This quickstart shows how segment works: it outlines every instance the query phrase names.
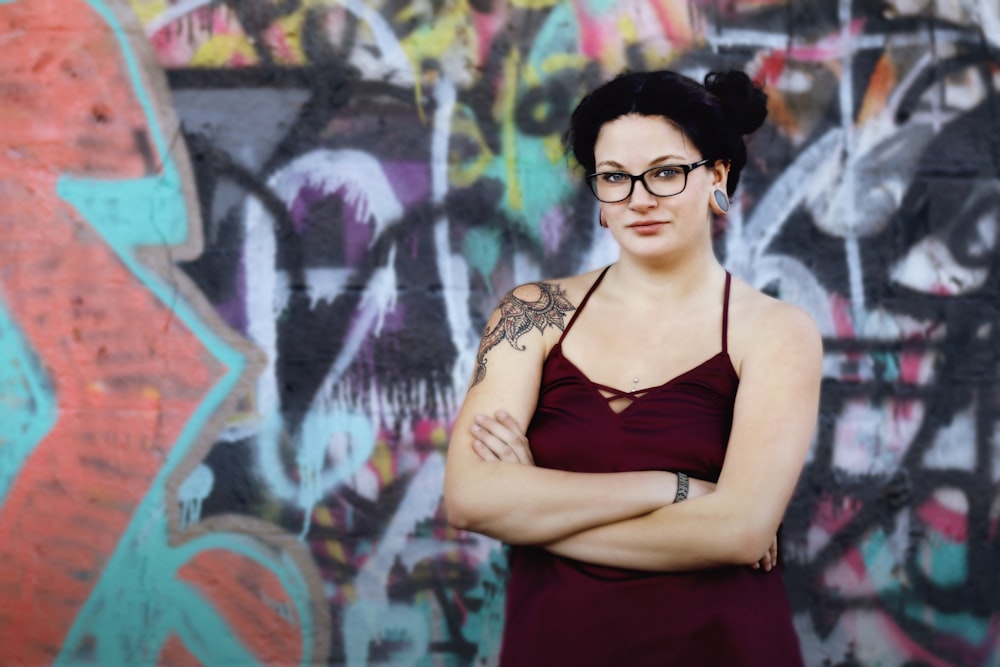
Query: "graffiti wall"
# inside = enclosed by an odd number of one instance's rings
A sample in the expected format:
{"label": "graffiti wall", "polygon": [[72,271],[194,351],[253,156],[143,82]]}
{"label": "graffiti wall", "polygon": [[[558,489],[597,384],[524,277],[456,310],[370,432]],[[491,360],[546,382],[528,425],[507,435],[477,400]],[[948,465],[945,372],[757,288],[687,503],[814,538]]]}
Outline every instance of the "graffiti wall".
{"label": "graffiti wall", "polygon": [[517,283],[584,271],[614,260],[613,244],[597,224],[595,204],[561,150],[561,135],[572,107],[587,89],[625,69],[673,68],[697,77],[732,65],[749,71],[770,93],[770,119],[757,136],[732,210],[715,232],[718,256],[734,274],[811,312],[827,344],[821,414],[809,460],[782,532],[785,575],[807,664],[833,667],[1000,665],[1000,496],[1000,332],[996,329],[1000,304],[1000,5],[984,0],[366,0],[0,0],[0,541],[0,665],[491,665],[503,623],[504,554],[495,542],[448,528],[439,506],[449,425],[471,376],[479,332],[501,294]]}

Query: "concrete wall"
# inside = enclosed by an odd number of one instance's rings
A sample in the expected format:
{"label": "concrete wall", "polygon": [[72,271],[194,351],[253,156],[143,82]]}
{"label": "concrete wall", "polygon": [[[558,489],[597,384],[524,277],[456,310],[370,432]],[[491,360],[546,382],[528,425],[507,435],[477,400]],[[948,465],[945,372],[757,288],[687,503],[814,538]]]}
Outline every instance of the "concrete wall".
{"label": "concrete wall", "polygon": [[448,427],[471,373],[478,333],[497,299],[515,283],[587,270],[615,258],[592,201],[566,163],[558,141],[569,111],[582,92],[624,68],[671,67],[699,77],[710,69],[738,65],[765,83],[771,97],[771,118],[758,135],[733,210],[717,231],[718,254],[736,275],[810,311],[824,331],[827,353],[821,417],[806,470],[785,524],[781,557],[808,665],[1000,665],[997,477],[1000,473],[996,248],[1000,231],[1000,7],[985,0],[745,0],[424,0],[0,0],[0,637],[0,665],[210,664],[485,665],[495,662],[506,575],[502,553],[492,541],[448,529],[439,510]]}

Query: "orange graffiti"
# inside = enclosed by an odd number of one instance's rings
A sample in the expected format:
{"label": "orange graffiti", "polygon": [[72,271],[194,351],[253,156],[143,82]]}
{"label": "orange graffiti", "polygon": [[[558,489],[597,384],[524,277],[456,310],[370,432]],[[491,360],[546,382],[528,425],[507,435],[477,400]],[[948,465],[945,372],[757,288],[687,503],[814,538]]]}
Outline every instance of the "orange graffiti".
{"label": "orange graffiti", "polygon": [[162,303],[137,279],[79,213],[56,196],[56,181],[62,173],[112,179],[141,177],[160,162],[150,142],[144,114],[136,102],[111,32],[84,2],[45,0],[0,5],[0,32],[8,39],[0,57],[5,92],[0,98],[0,145],[0,180],[5,183],[0,225],[3,298],[52,380],[60,419],[19,470],[0,512],[0,599],[0,623],[4,636],[19,639],[0,643],[0,664],[50,664],[59,654],[67,633],[189,417],[224,370]]}
{"label": "orange graffiti", "polygon": [[[116,253],[92,222],[57,194],[62,175],[121,182],[162,173],[163,160],[153,140],[157,133],[139,99],[115,32],[89,3],[82,0],[20,0],[0,6],[0,32],[5,39],[0,55],[0,300],[29,342],[50,383],[59,419],[25,459],[0,503],[0,653],[0,665],[52,664],[67,647],[67,636],[102,576],[137,510],[157,480],[189,421],[210,392],[229,371],[171,308],[152,292]],[[193,583],[250,650],[268,662],[296,662],[305,655],[297,608],[275,575],[248,557],[217,550],[198,554],[179,571],[184,580]],[[163,646],[145,647],[164,664],[198,664],[180,637],[171,633]],[[141,211],[118,211],[118,217],[130,224],[151,225]],[[162,254],[161,266],[173,261],[170,248],[158,247],[139,251]],[[321,659],[325,640],[322,630],[312,642]],[[88,651],[102,638],[90,636],[82,643]],[[190,288],[177,276],[178,293]]]}
{"label": "orange graffiti", "polygon": [[[210,597],[222,615],[236,631],[245,644],[263,664],[296,664],[303,659],[299,623],[294,604],[274,575],[254,562],[231,552],[212,550],[200,554],[180,570],[179,578],[197,585],[202,593]],[[234,580],[245,585],[233,586]]]}

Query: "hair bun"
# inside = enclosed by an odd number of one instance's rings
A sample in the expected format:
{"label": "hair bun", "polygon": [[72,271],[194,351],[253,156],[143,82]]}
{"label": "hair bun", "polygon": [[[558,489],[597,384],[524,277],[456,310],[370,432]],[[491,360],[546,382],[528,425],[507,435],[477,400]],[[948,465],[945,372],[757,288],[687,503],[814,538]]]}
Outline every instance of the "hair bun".
{"label": "hair bun", "polygon": [[709,72],[705,78],[705,88],[719,99],[725,113],[742,135],[750,134],[762,125],[767,115],[767,94],[751,80],[744,72],[737,70],[729,70],[720,72]]}

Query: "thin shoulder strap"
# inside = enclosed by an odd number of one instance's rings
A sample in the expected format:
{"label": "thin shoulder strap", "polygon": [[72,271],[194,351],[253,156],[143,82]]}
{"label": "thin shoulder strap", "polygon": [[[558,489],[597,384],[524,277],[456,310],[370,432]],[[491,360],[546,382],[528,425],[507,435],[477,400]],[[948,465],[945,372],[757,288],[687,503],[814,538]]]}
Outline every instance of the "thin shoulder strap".
{"label": "thin shoulder strap", "polygon": [[723,313],[722,322],[722,352],[727,354],[728,326],[728,321],[730,294],[731,278],[731,274],[726,270],[726,277],[724,295]]}
{"label": "thin shoulder strap", "polygon": [[587,292],[574,312],[562,333],[558,341],[560,345],[574,323],[576,319],[587,303],[593,293],[602,281],[611,265],[604,268]]}

